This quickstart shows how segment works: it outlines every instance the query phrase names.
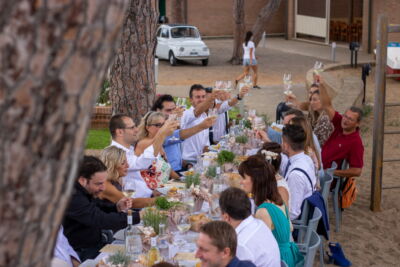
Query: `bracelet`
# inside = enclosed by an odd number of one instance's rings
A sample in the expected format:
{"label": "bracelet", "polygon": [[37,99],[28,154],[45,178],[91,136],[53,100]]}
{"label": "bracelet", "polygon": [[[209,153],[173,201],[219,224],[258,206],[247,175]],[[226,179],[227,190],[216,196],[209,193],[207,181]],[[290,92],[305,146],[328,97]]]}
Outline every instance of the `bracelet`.
{"label": "bracelet", "polygon": [[239,101],[243,99],[238,95],[240,94],[237,94],[236,98],[238,99],[236,100],[240,100]]}

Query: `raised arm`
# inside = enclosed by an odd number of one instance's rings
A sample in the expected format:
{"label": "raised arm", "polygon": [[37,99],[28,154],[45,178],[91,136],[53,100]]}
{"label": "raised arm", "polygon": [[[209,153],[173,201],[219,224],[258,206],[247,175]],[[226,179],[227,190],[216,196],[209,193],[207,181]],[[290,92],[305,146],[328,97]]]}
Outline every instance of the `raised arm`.
{"label": "raised arm", "polygon": [[330,97],[323,83],[321,83],[319,88],[321,101],[323,106],[323,107],[327,113],[330,119],[331,120],[332,120],[336,112],[332,105],[332,102]]}
{"label": "raised arm", "polygon": [[194,110],[194,115],[196,118],[198,117],[205,112],[206,112],[211,108],[214,106],[215,100],[218,94],[217,92],[213,92],[209,94],[207,94],[206,99],[203,103],[199,104]]}
{"label": "raised arm", "polygon": [[201,131],[209,128],[215,123],[216,119],[215,117],[208,117],[205,119],[199,124],[193,127],[185,129],[182,129],[179,134],[180,135],[180,139],[184,140],[196,134]]}

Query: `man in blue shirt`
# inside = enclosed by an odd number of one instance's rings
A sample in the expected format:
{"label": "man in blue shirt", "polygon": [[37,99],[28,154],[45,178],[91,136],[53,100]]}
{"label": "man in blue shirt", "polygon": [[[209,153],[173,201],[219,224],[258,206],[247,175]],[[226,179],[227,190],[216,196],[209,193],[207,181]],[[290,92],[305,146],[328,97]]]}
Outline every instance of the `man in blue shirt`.
{"label": "man in blue shirt", "polygon": [[[182,163],[182,158],[181,145],[182,141],[194,135],[203,130],[211,127],[215,123],[216,119],[209,117],[199,124],[193,127],[186,129],[182,129],[175,130],[173,134],[165,139],[163,146],[165,152],[173,170],[177,172],[183,170]],[[167,116],[173,113],[178,113],[180,112],[176,107],[173,97],[170,95],[161,95],[156,101],[153,106],[151,110],[161,112]]]}
{"label": "man in blue shirt", "polygon": [[213,221],[203,225],[200,230],[199,236],[197,242],[196,258],[200,258],[202,267],[257,267],[252,262],[239,260],[236,256],[237,242],[237,236],[233,227],[225,221]]}

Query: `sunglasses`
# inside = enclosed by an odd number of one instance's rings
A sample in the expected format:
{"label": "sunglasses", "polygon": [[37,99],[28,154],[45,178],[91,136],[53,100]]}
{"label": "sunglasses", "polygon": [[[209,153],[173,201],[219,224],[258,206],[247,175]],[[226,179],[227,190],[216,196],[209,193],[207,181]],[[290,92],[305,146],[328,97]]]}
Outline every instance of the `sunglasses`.
{"label": "sunglasses", "polygon": [[157,123],[153,124],[149,124],[149,126],[154,126],[158,128],[160,128],[165,124],[163,123]]}

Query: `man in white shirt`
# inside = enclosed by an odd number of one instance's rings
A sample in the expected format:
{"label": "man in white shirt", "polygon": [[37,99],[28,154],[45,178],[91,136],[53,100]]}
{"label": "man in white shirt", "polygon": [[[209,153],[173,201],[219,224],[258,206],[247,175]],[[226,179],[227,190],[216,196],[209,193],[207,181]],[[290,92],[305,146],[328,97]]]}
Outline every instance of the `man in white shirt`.
{"label": "man in white shirt", "polygon": [[[229,122],[229,118],[228,111],[234,106],[241,100],[245,97],[249,90],[249,87],[242,87],[240,91],[236,96],[231,98],[228,100],[215,100],[215,106],[218,110],[218,115],[216,123],[212,127],[212,139],[213,143],[218,143],[223,135],[227,134],[227,126]],[[211,94],[213,90],[210,86],[209,88],[205,88],[207,94]],[[226,97],[227,98],[231,97],[227,92]]]}
{"label": "man in white shirt", "polygon": [[287,155],[289,159],[283,172],[283,176],[287,182],[291,193],[290,204],[290,219],[293,220],[298,218],[301,213],[301,207],[304,200],[311,195],[314,190],[315,190],[316,180],[314,163],[310,157],[304,153],[304,146],[306,139],[306,134],[301,126],[295,125],[287,125],[283,128],[282,139],[282,152]]}
{"label": "man in white shirt", "polygon": [[231,187],[222,192],[219,200],[219,204],[221,209],[221,215],[222,219],[230,224],[236,230],[238,242],[236,256],[241,260],[248,260],[254,263],[258,267],[281,267],[280,252],[276,240],[271,231],[264,222],[255,218],[251,214],[251,204],[249,199],[244,191],[237,188]]}
{"label": "man in white shirt", "polygon": [[65,236],[63,232],[63,227],[62,224],[59,230],[57,239],[56,244],[54,250],[54,254],[52,262],[52,267],[55,262],[59,261],[63,262],[65,266],[74,267],[78,267],[80,264],[80,259],[78,255],[75,251],[70,245],[67,238]]}
{"label": "man in white shirt", "polygon": [[117,114],[110,119],[109,128],[112,139],[111,146],[115,146],[125,151],[129,167],[127,176],[123,178],[134,179],[135,181],[136,189],[135,198],[147,198],[153,195],[153,191],[149,189],[140,174],[140,170],[144,170],[148,168],[156,158],[156,157],[160,152],[165,138],[171,134],[176,129],[177,125],[176,122],[166,121],[163,127],[161,127],[154,140],[152,146],[150,146],[140,155],[135,154],[133,145],[137,140],[138,129],[130,116],[122,114]]}
{"label": "man in white shirt", "polygon": [[[211,108],[213,108],[215,99],[220,96],[221,92],[213,92],[210,94],[206,95],[206,92],[203,86],[199,84],[195,84],[191,86],[189,94],[190,100],[192,105],[190,109],[184,111],[181,121],[181,129],[187,129],[195,126],[201,123],[207,116],[206,112]],[[182,159],[187,162],[192,163],[196,162],[198,156],[202,154],[204,150],[206,150],[210,144],[209,139],[209,129],[204,129],[196,134],[184,140],[182,144]]]}

